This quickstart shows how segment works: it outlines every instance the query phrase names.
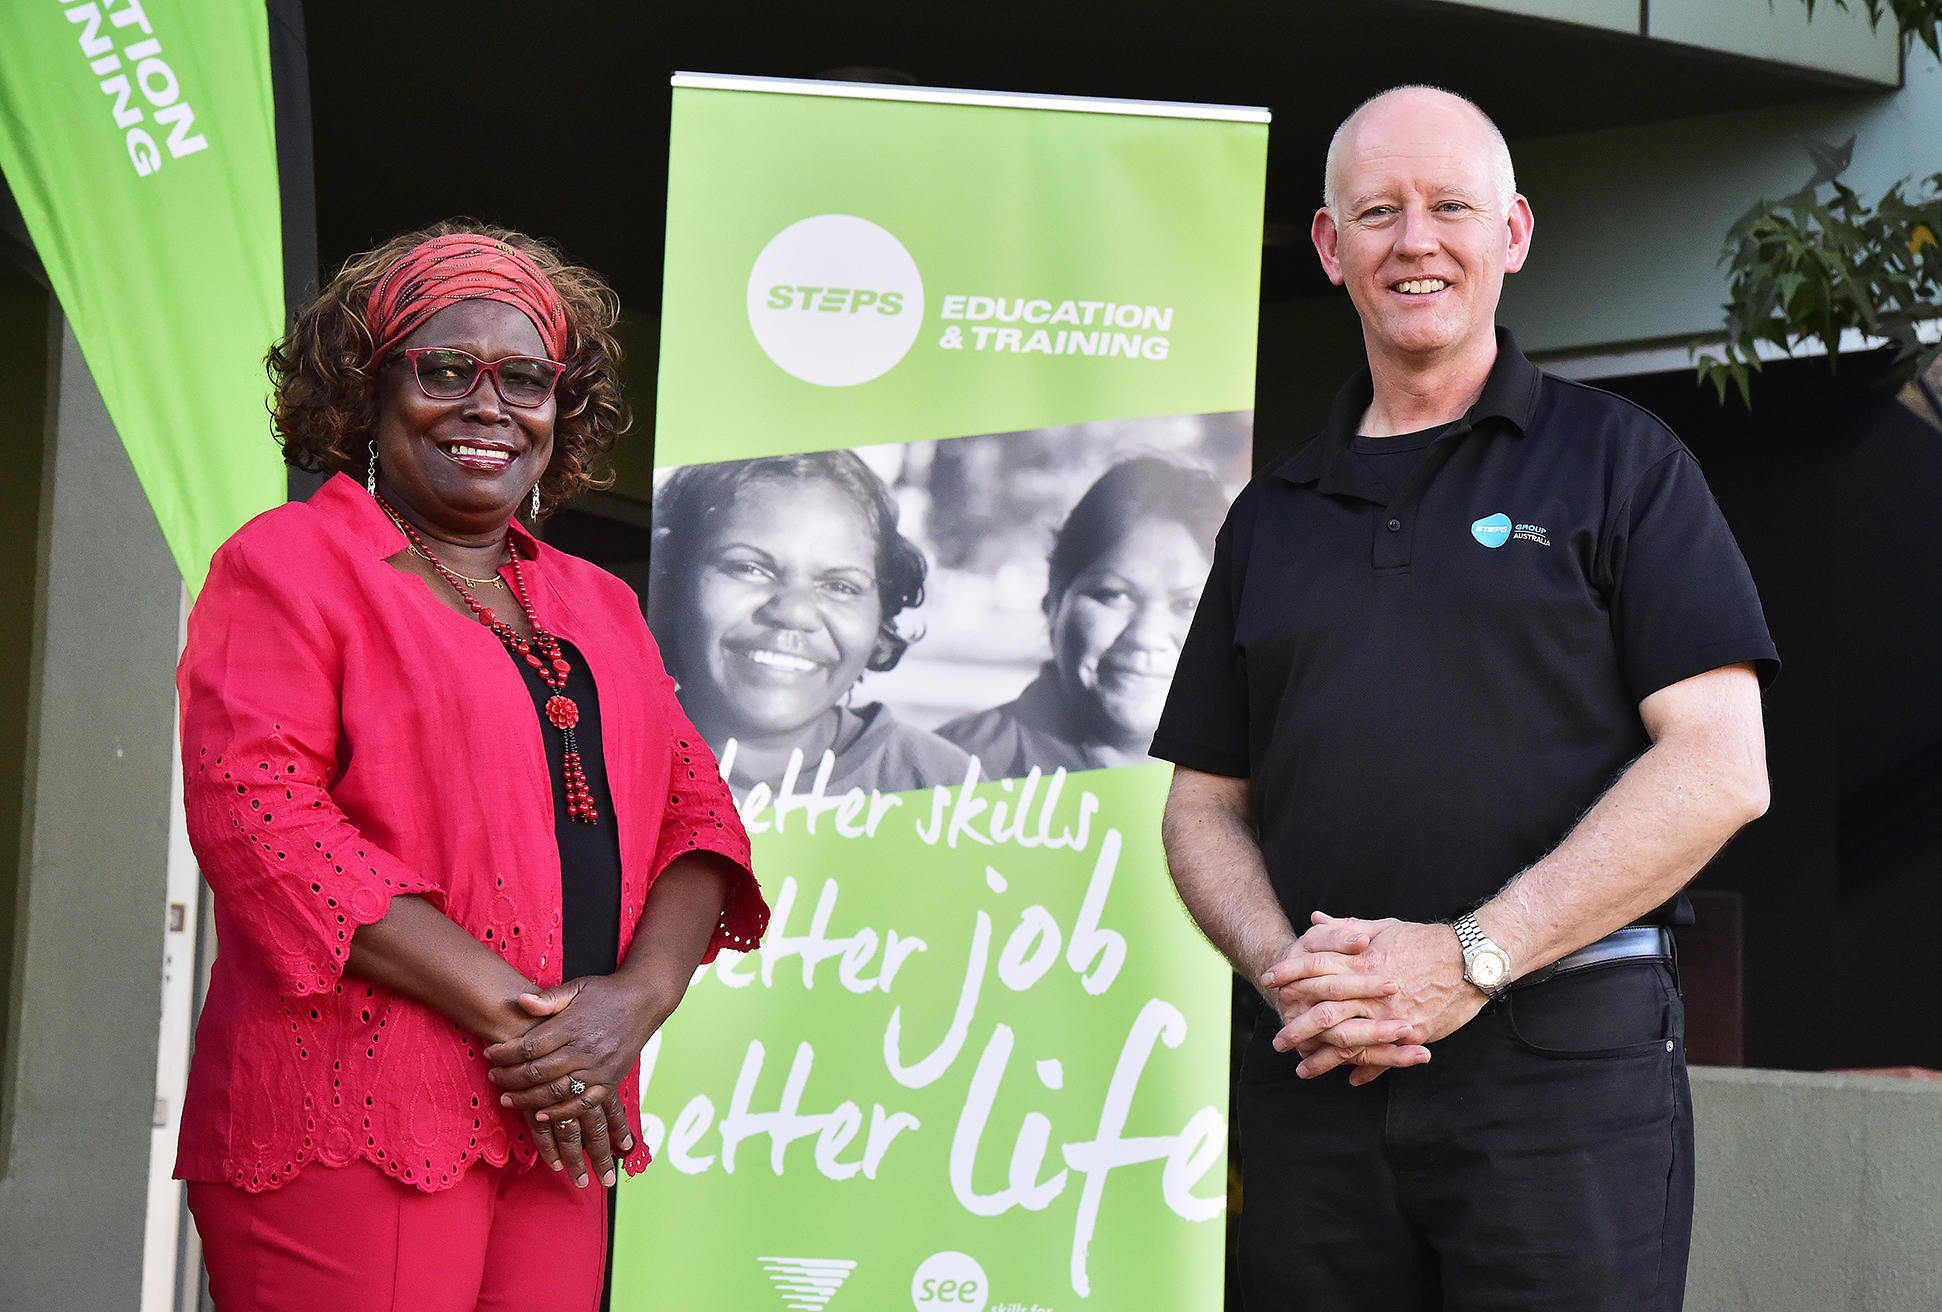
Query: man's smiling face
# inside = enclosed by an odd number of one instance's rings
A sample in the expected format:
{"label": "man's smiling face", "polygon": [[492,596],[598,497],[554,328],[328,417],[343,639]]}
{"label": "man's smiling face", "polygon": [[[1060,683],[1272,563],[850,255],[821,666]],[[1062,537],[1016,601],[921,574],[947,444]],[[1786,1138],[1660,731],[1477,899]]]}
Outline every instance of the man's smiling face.
{"label": "man's smiling face", "polygon": [[1346,287],[1360,315],[1371,356],[1431,361],[1492,333],[1504,275],[1520,268],[1528,251],[1532,225],[1529,207],[1520,195],[1506,201],[1499,143],[1471,107],[1445,93],[1408,89],[1369,106],[1347,130],[1331,181],[1336,212],[1325,207],[1316,214],[1312,234],[1330,280]]}

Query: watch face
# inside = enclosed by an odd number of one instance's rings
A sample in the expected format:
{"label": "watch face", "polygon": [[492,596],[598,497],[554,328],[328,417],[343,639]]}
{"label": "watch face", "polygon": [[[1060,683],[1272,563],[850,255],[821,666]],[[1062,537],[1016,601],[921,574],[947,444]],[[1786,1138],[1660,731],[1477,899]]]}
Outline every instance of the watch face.
{"label": "watch face", "polygon": [[1507,964],[1504,958],[1497,953],[1486,950],[1477,952],[1472,959],[1470,973],[1473,982],[1484,988],[1494,988],[1504,980]]}

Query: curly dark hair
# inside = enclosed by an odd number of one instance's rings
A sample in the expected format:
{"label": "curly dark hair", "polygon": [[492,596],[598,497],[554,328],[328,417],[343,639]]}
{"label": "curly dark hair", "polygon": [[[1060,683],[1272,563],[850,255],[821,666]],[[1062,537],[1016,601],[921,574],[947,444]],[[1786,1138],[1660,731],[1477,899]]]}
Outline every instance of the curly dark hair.
{"label": "curly dark hair", "polygon": [[880,611],[878,640],[867,669],[879,672],[893,668],[916,636],[902,633],[895,620],[902,611],[922,604],[928,566],[922,551],[898,530],[898,506],[876,474],[852,451],[836,450],[687,466],[675,471],[655,497],[649,620],[675,677],[682,680],[673,629],[685,621],[685,607],[693,593],[697,552],[710,540],[713,517],[731,506],[742,489],[758,481],[800,482],[823,481],[840,491],[858,511],[876,545],[875,569]]}
{"label": "curly dark hair", "polygon": [[596,272],[567,263],[554,247],[521,233],[465,219],[452,219],[395,238],[349,260],[310,305],[300,312],[288,334],[268,352],[266,363],[274,387],[273,424],[287,465],[327,475],[345,470],[361,477],[368,463],[367,446],[377,421],[376,381],[365,369],[374,344],[364,315],[371,290],[391,265],[421,243],[436,237],[465,232],[509,244],[532,258],[560,295],[568,330],[563,373],[555,389],[558,402],[552,459],[540,482],[542,513],[585,490],[611,485],[612,475],[600,468],[602,456],[631,422],[617,376],[621,352],[611,332],[619,316],[619,298]]}

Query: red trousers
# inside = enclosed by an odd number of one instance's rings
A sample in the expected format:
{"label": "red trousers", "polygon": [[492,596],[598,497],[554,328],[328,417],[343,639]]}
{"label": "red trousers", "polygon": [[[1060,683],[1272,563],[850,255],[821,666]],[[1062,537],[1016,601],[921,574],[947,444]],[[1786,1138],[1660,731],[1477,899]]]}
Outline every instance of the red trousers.
{"label": "red trousers", "polygon": [[428,1195],[361,1161],[340,1169],[311,1164],[280,1188],[255,1194],[227,1184],[190,1182],[186,1192],[204,1247],[213,1303],[225,1312],[594,1312],[602,1293],[607,1245],[606,1196],[597,1180],[582,1189],[541,1164],[526,1172],[474,1162],[454,1187]]}

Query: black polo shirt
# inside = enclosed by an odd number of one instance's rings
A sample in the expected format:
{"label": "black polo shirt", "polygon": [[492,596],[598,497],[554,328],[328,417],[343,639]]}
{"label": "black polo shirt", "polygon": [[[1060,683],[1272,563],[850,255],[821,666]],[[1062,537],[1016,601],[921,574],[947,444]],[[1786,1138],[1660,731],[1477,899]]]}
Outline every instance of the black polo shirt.
{"label": "black polo shirt", "polygon": [[1498,358],[1477,405],[1435,439],[1394,494],[1352,447],[1373,390],[1366,370],[1342,388],[1323,433],[1264,469],[1234,502],[1151,751],[1194,770],[1250,779],[1254,815],[1269,874],[1293,925],[1305,928],[1310,912],[1439,922],[1475,908],[1555,845],[1648,743],[1637,704],[1657,689],[1721,666],[1753,660],[1766,681],[1779,667],[1750,574],[1693,457],[1660,421],[1622,398],[1539,372],[1500,328]]}

